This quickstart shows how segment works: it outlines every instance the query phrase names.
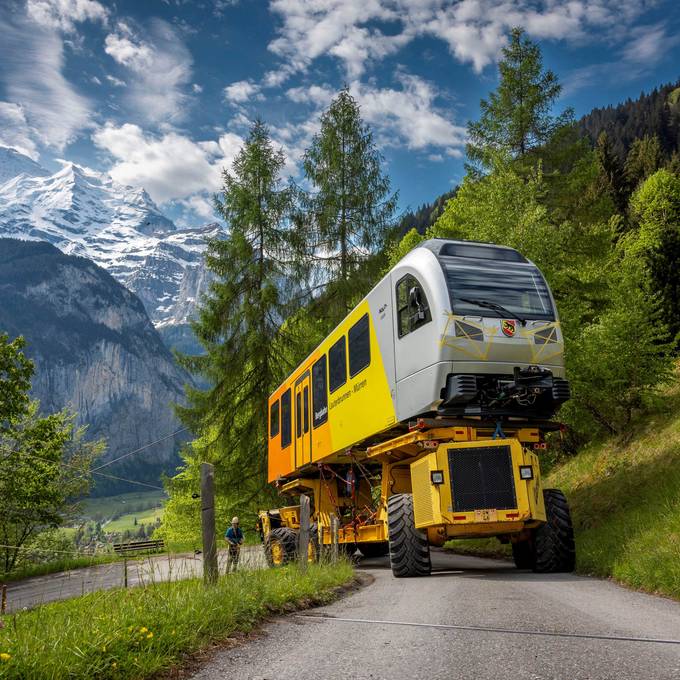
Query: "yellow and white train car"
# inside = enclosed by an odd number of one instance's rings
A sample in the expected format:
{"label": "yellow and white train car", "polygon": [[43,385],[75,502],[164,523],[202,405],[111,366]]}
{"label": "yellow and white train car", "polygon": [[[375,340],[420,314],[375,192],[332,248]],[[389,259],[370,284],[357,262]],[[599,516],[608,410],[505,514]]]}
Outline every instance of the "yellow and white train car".
{"label": "yellow and white train car", "polygon": [[[284,495],[308,494],[312,500],[315,543],[328,544],[334,535],[340,543],[367,556],[389,553],[393,572],[397,577],[429,574],[429,544],[440,545],[450,537],[496,536],[512,545],[517,566],[542,571],[570,571],[574,564],[574,544],[568,505],[561,491],[542,489],[538,457],[533,449],[545,447],[544,433],[555,426],[548,420],[570,395],[564,375],[563,338],[552,294],[539,269],[514,249],[491,244],[435,239],[423,242],[400,261],[271,395],[269,402],[268,476]],[[259,520],[269,562],[276,565],[293,558],[300,522],[298,505],[260,512]],[[336,536],[333,516],[340,527]]]}
{"label": "yellow and white train car", "polygon": [[434,239],[417,246],[389,272],[269,398],[269,481],[286,478],[312,463],[331,462],[336,455],[422,416],[495,419],[511,417],[538,420],[550,418],[557,406],[570,397],[567,383],[564,379],[563,338],[552,294],[538,268],[514,249],[495,245]]}

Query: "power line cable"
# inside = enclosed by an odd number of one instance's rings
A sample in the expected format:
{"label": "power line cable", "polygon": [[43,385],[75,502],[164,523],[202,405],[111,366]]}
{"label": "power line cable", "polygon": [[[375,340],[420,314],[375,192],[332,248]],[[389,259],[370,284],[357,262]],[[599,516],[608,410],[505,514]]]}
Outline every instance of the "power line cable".
{"label": "power line cable", "polygon": [[140,452],[156,444],[161,442],[189,429],[188,427],[184,427],[134,450],[113,459],[91,470],[93,473],[116,462]]}
{"label": "power line cable", "polygon": [[91,470],[84,472],[77,466],[68,463],[64,461],[57,461],[25,451],[18,451],[19,455],[23,455],[59,465],[62,465],[81,471],[80,477],[84,476],[89,473],[98,475],[107,478],[116,480],[147,487],[158,490],[165,491],[163,487],[125,478]]}

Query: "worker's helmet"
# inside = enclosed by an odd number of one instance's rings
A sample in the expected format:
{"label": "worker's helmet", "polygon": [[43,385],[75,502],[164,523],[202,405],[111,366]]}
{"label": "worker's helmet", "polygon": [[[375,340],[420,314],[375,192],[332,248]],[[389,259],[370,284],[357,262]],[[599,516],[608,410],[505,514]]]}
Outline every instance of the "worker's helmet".
{"label": "worker's helmet", "polygon": [[239,522],[239,518],[237,517],[233,517],[231,523],[234,524],[238,524]]}

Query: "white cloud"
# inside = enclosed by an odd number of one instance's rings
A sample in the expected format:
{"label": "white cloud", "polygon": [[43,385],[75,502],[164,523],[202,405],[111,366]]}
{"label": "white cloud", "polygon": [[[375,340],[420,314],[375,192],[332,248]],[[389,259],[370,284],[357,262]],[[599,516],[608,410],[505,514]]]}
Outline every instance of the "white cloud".
{"label": "white cloud", "polygon": [[[410,149],[419,150],[438,148],[450,155],[459,155],[465,143],[466,131],[464,127],[455,125],[450,112],[439,109],[435,104],[439,94],[434,85],[417,76],[402,72],[396,76],[401,88],[381,88],[355,81],[350,84],[350,92],[360,105],[362,118],[371,125],[383,146],[403,145]],[[300,87],[289,89],[286,94],[294,102],[312,104],[316,109],[316,116],[327,107],[337,94],[335,90],[325,86],[313,85],[307,88]],[[279,128],[279,136],[287,130]]]}
{"label": "white cloud", "polygon": [[126,85],[125,81],[124,81],[109,74],[110,75],[106,75],[106,78],[113,86],[118,87],[125,87]]}
{"label": "white cloud", "polygon": [[90,80],[91,80],[91,82],[97,85],[101,85],[102,83],[102,81],[96,76],[92,76]]}
{"label": "white cloud", "polygon": [[223,167],[230,167],[243,142],[240,137],[232,133],[225,133],[216,141],[195,142],[186,136],[173,132],[158,136],[145,133],[139,126],[128,123],[118,126],[112,123],[108,123],[92,134],[95,145],[109,153],[114,160],[109,172],[116,181],[126,185],[143,186],[156,202],[164,203],[176,199],[184,199],[201,192],[218,190],[221,184],[221,172]]}
{"label": "white cloud", "polygon": [[48,29],[60,30],[70,34],[76,30],[75,23],[89,20],[106,23],[109,15],[109,10],[95,0],[27,0],[26,8],[27,14],[34,22]]}
{"label": "white cloud", "polygon": [[105,40],[105,52],[130,72],[129,87],[125,97],[128,102],[145,120],[155,123],[175,122],[185,119],[188,97],[185,91],[191,81],[192,69],[192,56],[171,25],[161,19],[152,19],[149,31],[142,36],[125,22],[118,22],[115,32],[108,34]]}
{"label": "white cloud", "polygon": [[215,208],[211,199],[204,194],[197,194],[185,199],[179,201],[179,204],[186,208],[188,211],[192,212],[204,220],[212,220],[216,219]]}
{"label": "white cloud", "polygon": [[233,103],[243,103],[255,99],[260,100],[264,98],[260,93],[260,89],[258,85],[249,80],[244,80],[235,82],[224,88],[224,96],[227,101]]}
{"label": "white cloud", "polygon": [[193,83],[192,86],[192,91],[197,94],[199,94],[203,92],[203,88],[201,85],[197,83]]}
{"label": "white cloud", "polygon": [[642,64],[648,67],[657,63],[661,57],[668,53],[680,40],[680,36],[676,34],[672,36],[667,35],[666,26],[662,23],[651,25],[639,26],[634,29],[631,37],[623,53],[623,58],[634,64]]}
{"label": "white cloud", "polygon": [[13,148],[36,161],[39,159],[39,154],[23,110],[20,105],[9,102],[4,102],[0,101],[0,146],[7,146]]}
{"label": "white cloud", "polygon": [[418,36],[433,36],[445,42],[453,56],[462,63],[469,63],[478,72],[498,58],[510,27],[521,26],[534,38],[555,40],[582,41],[596,29],[600,40],[609,38],[623,40],[630,32],[639,16],[652,4],[633,0],[462,0],[455,2],[440,0],[271,0],[269,9],[281,19],[276,38],[269,45],[269,49],[281,58],[285,65],[266,74],[265,86],[281,85],[293,72],[306,70],[315,59],[322,56],[334,56],[343,63],[348,78],[357,79],[370,63],[393,54]]}
{"label": "white cloud", "polygon": [[20,106],[34,138],[41,143],[61,150],[83,130],[91,126],[91,102],[77,91],[62,74],[64,62],[62,37],[55,31],[42,28],[33,21],[18,15],[5,19],[0,14],[0,78],[4,83],[8,99]]}

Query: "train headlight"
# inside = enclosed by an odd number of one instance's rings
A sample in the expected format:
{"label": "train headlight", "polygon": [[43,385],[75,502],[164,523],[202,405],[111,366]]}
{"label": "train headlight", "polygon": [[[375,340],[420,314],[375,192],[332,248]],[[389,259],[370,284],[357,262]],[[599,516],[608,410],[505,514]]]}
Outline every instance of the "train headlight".
{"label": "train headlight", "polygon": [[533,469],[531,465],[523,465],[519,466],[520,478],[524,480],[529,480],[533,479]]}
{"label": "train headlight", "polygon": [[441,470],[435,470],[431,472],[431,480],[432,484],[436,485],[440,485],[444,483],[444,472]]}

